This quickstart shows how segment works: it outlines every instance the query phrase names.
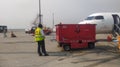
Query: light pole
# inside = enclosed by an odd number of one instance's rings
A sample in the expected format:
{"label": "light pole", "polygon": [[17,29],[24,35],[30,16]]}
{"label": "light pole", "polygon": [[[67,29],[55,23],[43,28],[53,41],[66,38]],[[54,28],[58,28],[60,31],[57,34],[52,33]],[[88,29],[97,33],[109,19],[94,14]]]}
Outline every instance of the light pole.
{"label": "light pole", "polygon": [[39,24],[41,24],[41,0],[39,0]]}
{"label": "light pole", "polygon": [[53,14],[53,29],[54,27],[54,12]]}

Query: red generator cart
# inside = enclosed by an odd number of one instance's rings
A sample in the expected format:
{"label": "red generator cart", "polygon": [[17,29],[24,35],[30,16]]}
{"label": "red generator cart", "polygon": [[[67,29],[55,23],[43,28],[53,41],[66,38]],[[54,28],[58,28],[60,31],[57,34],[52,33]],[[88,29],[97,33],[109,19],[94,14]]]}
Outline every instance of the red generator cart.
{"label": "red generator cart", "polygon": [[94,48],[95,47],[96,35],[96,25],[94,24],[60,24],[56,25],[56,39],[59,44],[59,46],[63,47],[65,51],[66,50],[67,50],[79,48],[86,48],[86,47],[90,48]]}

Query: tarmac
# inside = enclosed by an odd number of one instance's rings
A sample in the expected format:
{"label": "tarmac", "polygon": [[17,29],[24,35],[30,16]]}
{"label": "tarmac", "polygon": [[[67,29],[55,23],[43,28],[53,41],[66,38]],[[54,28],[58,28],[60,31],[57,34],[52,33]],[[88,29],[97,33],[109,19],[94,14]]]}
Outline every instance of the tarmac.
{"label": "tarmac", "polygon": [[[98,42],[96,43],[96,47],[93,49],[86,49],[88,48],[80,49],[74,49],[70,51],[65,51],[60,47],[58,47],[58,43],[54,40],[55,36],[55,33],[50,34],[52,35],[46,36],[45,42],[46,44],[46,49],[48,53],[51,56],[38,56],[37,51],[37,44],[34,40],[34,37],[29,34],[26,34],[23,29],[23,31],[13,31],[16,35],[18,37],[12,38],[10,36],[10,32],[7,33],[7,37],[5,38],[4,38],[2,33],[0,33],[0,67],[119,67],[120,65],[120,52],[117,48],[116,45],[117,47],[116,43],[110,42]],[[105,39],[107,36],[107,34],[100,34],[95,37],[98,39]]]}

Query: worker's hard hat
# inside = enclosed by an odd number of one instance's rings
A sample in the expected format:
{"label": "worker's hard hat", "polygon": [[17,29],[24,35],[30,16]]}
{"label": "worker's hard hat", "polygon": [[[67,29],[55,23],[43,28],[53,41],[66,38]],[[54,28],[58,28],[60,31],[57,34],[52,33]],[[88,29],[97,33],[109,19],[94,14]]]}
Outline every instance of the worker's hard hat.
{"label": "worker's hard hat", "polygon": [[38,27],[43,28],[43,25],[41,24],[39,24]]}

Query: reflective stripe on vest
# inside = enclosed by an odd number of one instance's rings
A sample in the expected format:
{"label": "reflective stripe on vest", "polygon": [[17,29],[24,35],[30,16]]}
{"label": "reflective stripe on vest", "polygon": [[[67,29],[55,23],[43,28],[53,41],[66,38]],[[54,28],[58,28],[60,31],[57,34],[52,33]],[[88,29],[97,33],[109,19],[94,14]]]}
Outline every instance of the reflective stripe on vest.
{"label": "reflective stripe on vest", "polygon": [[35,31],[35,41],[42,41],[44,38],[41,33],[41,28],[37,27]]}

